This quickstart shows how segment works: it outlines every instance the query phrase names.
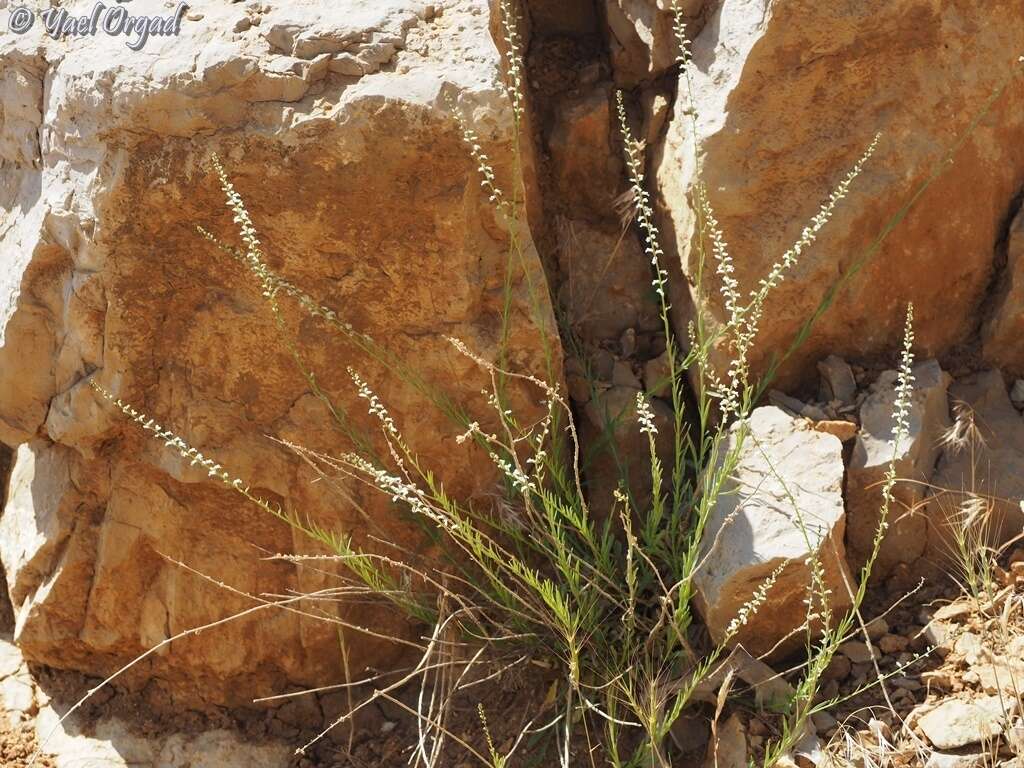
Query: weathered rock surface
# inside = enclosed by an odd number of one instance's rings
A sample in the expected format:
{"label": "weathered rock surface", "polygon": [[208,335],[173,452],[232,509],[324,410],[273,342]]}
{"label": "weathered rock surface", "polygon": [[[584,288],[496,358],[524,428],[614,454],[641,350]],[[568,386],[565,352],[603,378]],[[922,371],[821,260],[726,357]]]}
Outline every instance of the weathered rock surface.
{"label": "weathered rock surface", "polygon": [[[994,90],[1018,66],[1024,22],[1016,0],[995,0],[980,17],[972,0],[841,3],[728,0],[718,4],[694,42],[692,76],[696,101],[696,155],[683,88],[679,94],[665,142],[654,153],[666,246],[675,246],[685,272],[695,280],[694,157],[699,155],[710,198],[732,252],[741,289],[752,290],[791,245],[878,132],[883,132],[878,150],[812,249],[804,252],[770,299],[752,363],[761,372],[771,355],[787,349],[798,328],[811,315],[839,274],[856,261],[966,128]],[[919,351],[936,356],[972,335],[985,308],[997,245],[1014,197],[1024,184],[1024,147],[1015,136],[1024,90],[1017,79],[949,166],[818,322],[808,341],[781,368],[780,388],[813,383],[814,363],[830,353],[857,360],[898,346],[906,301],[914,301]],[[724,312],[713,263],[704,270],[704,292],[711,297],[703,308],[711,323],[723,323]],[[676,280],[675,306],[682,320],[687,314],[687,283]],[[1007,322],[1020,323],[1013,305],[1007,305]]]}
{"label": "weathered rock surface", "polygon": [[[503,186],[513,190],[512,115],[502,90],[495,13],[486,1],[347,0],[339,3],[211,4],[175,38],[154,38],[138,53],[107,35],[53,41],[40,32],[0,36],[0,440],[19,446],[2,527],[0,554],[17,612],[16,639],[30,659],[104,673],[167,637],[254,606],[250,597],[337,586],[335,580],[260,555],[312,549],[300,536],[209,481],[99,403],[87,382],[95,380],[166,424],[289,511],[302,511],[326,527],[410,544],[414,534],[384,499],[355,488],[347,504],[265,436],[280,435],[319,450],[344,450],[325,408],[309,391],[250,276],[194,233],[196,223],[233,242],[237,234],[207,161],[218,152],[250,208],[274,268],[381,343],[472,410],[481,410],[485,378],[443,338],[456,335],[484,356],[497,357],[509,232],[489,203],[447,104],[449,97],[472,122]],[[229,703],[342,676],[336,627],[296,613],[266,611],[172,645],[137,668],[137,677],[159,675],[185,695]],[[492,491],[496,479],[487,459],[453,441],[460,428],[350,343],[286,306],[286,329],[323,387],[363,429],[373,427],[344,369],[353,364],[377,389],[425,461],[441,470],[450,493],[467,497]],[[524,229],[524,255],[512,280],[509,365],[543,374],[543,335],[559,356],[536,251]],[[395,648],[349,630],[350,669],[387,663]],[[371,606],[341,608],[346,620],[400,634],[404,626]],[[518,409],[536,415],[535,393],[512,392]],[[158,0],[137,0],[130,13],[166,14]]]}
{"label": "weathered rock surface", "polygon": [[1024,332],[1024,210],[1018,210],[1011,223],[1007,235],[1005,256],[1006,260],[997,288],[994,305],[982,330],[983,353],[986,359],[996,366],[1014,375],[1024,375],[1024,350],[1019,342]]}
{"label": "weathered rock surface", "polygon": [[896,446],[894,424],[896,371],[883,372],[860,408],[861,430],[855,442],[846,477],[847,542],[851,565],[861,567],[871,553],[878,526],[882,502],[882,484],[890,463],[894,458],[898,482],[894,488],[895,503],[890,506],[887,532],[872,572],[873,576],[886,577],[897,563],[913,563],[924,553],[927,537],[927,522],[919,507],[927,492],[926,484],[932,477],[941,447],[940,440],[950,424],[947,390],[950,378],[933,359],[915,366],[909,417],[909,437]]}
{"label": "weathered rock surface", "polygon": [[933,479],[926,511],[928,525],[926,558],[933,564],[944,562],[956,549],[950,526],[963,526],[968,515],[972,518],[970,524],[977,533],[982,530],[980,524],[986,521],[987,531],[978,538],[996,546],[1020,533],[1024,518],[1018,502],[1024,495],[1024,421],[1010,401],[1002,374],[997,370],[990,370],[955,382],[948,390],[962,439],[945,446]]}
{"label": "weathered rock surface", "polygon": [[[841,441],[832,435],[814,431],[804,420],[792,418],[777,407],[756,408],[748,420],[749,433],[743,440],[734,474],[713,507],[702,544],[704,564],[695,578],[699,606],[713,638],[718,642],[761,584],[780,566],[784,566],[764,605],[739,632],[734,640],[755,656],[773,649],[806,619],[806,600],[811,583],[810,556],[819,557],[834,611],[840,611],[850,604],[849,587],[855,584],[846,564],[844,542],[845,520],[842,495],[843,469]],[[781,645],[783,651],[801,643],[806,635],[799,632]],[[729,446],[738,445],[741,426],[733,427]]]}
{"label": "weathered rock surface", "polygon": [[931,744],[938,749],[951,749],[979,743],[1002,733],[1005,729],[1007,716],[1012,714],[1017,705],[996,695],[968,701],[957,699],[947,699],[931,710],[920,716],[917,721],[919,727]]}

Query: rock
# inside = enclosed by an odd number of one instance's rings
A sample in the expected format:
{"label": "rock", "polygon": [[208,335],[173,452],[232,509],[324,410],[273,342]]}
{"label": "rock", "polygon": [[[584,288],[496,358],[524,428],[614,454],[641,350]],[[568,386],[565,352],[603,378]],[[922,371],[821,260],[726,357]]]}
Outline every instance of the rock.
{"label": "rock", "polygon": [[987,652],[985,646],[983,639],[977,634],[970,632],[965,632],[957,637],[953,645],[953,651],[965,660],[969,665],[973,665],[978,661],[979,657]]}
{"label": "rock", "polygon": [[698,714],[684,712],[676,719],[671,728],[669,734],[677,748],[684,753],[703,753],[710,737],[710,724],[707,718]]}
{"label": "rock", "polygon": [[827,415],[820,409],[813,405],[807,404],[797,399],[777,390],[771,390],[769,393],[769,399],[773,405],[777,406],[795,415],[799,415],[812,420],[819,421],[827,419]]}
{"label": "rock", "polygon": [[[843,468],[839,439],[808,429],[805,421],[792,419],[779,408],[768,406],[755,409],[746,424],[733,426],[728,446],[738,446],[744,425],[749,431],[741,446],[735,471],[712,508],[702,542],[704,565],[696,574],[697,603],[713,638],[721,642],[732,620],[774,570],[782,568],[775,585],[767,594],[769,610],[758,611],[733,639],[755,656],[769,651],[803,623],[806,612],[805,600],[810,581],[807,559],[814,554],[820,557],[835,612],[841,612],[850,602],[848,587],[855,583],[846,566],[843,545],[844,515],[841,492]],[[780,644],[779,653],[803,642],[802,632]]]}
{"label": "rock", "polygon": [[737,714],[733,714],[723,723],[719,724],[714,734],[718,738],[713,739],[704,762],[705,768],[747,768],[748,764],[747,733],[742,721]]}
{"label": "rock", "polygon": [[661,327],[657,306],[650,288],[650,268],[639,242],[632,234],[607,233],[585,222],[562,219],[558,230],[559,246],[559,265],[565,277],[559,289],[559,301],[574,332],[582,340],[591,344],[619,341],[623,333],[630,329],[653,331]]}
{"label": "rock", "polygon": [[817,431],[833,435],[840,439],[841,442],[845,443],[857,436],[858,428],[856,424],[852,422],[843,420],[826,420],[813,423],[812,428]]}
{"label": "rock", "polygon": [[667,352],[652,360],[644,362],[644,384],[648,393],[654,396],[667,399],[671,399],[671,371]]}
{"label": "rock", "polygon": [[[238,235],[208,160],[217,151],[250,209],[272,267],[388,349],[469,411],[486,419],[485,375],[444,338],[455,335],[484,357],[497,360],[510,229],[490,203],[448,102],[471,121],[508,195],[523,186],[513,159],[513,115],[504,93],[496,11],[483,0],[452,0],[428,27],[419,0],[298,1],[263,5],[251,30],[233,33],[246,10],[233,3],[204,4],[202,22],[183,24],[180,37],[155,37],[138,53],[125,47],[124,38],[101,34],[60,41],[49,39],[38,20],[31,34],[0,37],[0,439],[18,447],[9,500],[0,523],[0,555],[17,613],[16,639],[31,660],[102,676],[174,633],[226,617],[254,605],[244,594],[294,594],[336,584],[332,576],[261,558],[259,552],[322,552],[286,525],[248,506],[121,418],[92,393],[90,379],[146,410],[282,507],[365,544],[367,518],[380,527],[373,536],[415,550],[421,537],[384,496],[353,487],[352,504],[325,488],[297,457],[266,439],[273,434],[334,455],[350,446],[295,365],[287,344],[295,339],[322,387],[362,430],[373,426],[345,368],[352,364],[376,390],[425,463],[440,471],[449,494],[468,500],[491,498],[499,478],[487,456],[453,439],[464,429],[341,333],[335,333],[283,301],[283,336],[251,276],[193,231],[197,223],[234,244]],[[133,683],[154,675],[176,688],[183,704],[245,704],[269,691],[344,680],[335,626],[302,615],[267,611],[182,641],[134,669]],[[514,234],[523,248],[511,271],[508,338],[509,366],[559,380],[561,352],[539,258],[524,216]],[[400,647],[353,632],[345,635],[352,669],[390,667]],[[348,620],[399,638],[413,630],[376,606],[352,604],[337,607]],[[535,389],[514,386],[509,394],[519,419],[532,424],[543,414]],[[157,0],[135,0],[131,14],[167,12]],[[175,560],[241,592],[235,595],[182,569]]]}
{"label": "rock", "polygon": [[160,736],[143,735],[121,720],[110,718],[101,719],[87,734],[73,719],[58,726],[58,714],[50,707],[44,707],[40,712],[36,725],[37,739],[44,752],[52,757],[56,768],[215,768],[288,768],[295,747],[286,743],[260,743],[225,730],[216,730],[192,734],[178,733]]}
{"label": "rock", "polygon": [[974,752],[969,750],[960,754],[932,752],[925,763],[925,768],[984,768],[988,760],[988,754]]}
{"label": "rock", "polygon": [[[606,18],[610,34],[609,45],[617,84],[623,87],[632,87],[640,82],[655,79],[674,65],[678,50],[673,30],[673,19],[671,13],[671,0],[606,0]],[[692,20],[700,11],[706,0],[681,0],[678,4],[684,15]]]}
{"label": "rock", "polygon": [[889,527],[872,572],[873,579],[884,579],[900,563],[913,563],[924,553],[927,537],[927,521],[915,508],[925,496],[925,483],[930,480],[938,455],[940,438],[950,423],[946,389],[950,378],[933,359],[915,366],[909,421],[909,438],[901,442],[896,454],[893,416],[896,397],[895,389],[896,371],[884,372],[872,388],[872,392],[860,407],[861,430],[850,459],[846,480],[847,540],[852,565],[859,567],[865,563],[871,551],[876,534],[882,502],[882,483],[891,461],[895,458],[898,482],[894,489],[895,502],[889,506]]}
{"label": "rock", "polygon": [[982,523],[987,527],[983,536],[987,546],[998,547],[1020,532],[1024,517],[1017,501],[1024,496],[1024,421],[1010,402],[1001,373],[994,369],[956,382],[950,389],[950,400],[963,403],[959,410],[958,424],[969,431],[974,429],[983,442],[975,446],[951,444],[944,448],[932,481],[935,490],[929,499],[924,512],[928,522],[926,558],[939,565],[958,558],[953,528],[964,529],[963,505],[975,494],[985,497],[984,511],[972,530],[979,531]]}
{"label": "rock", "polygon": [[830,731],[837,726],[837,719],[826,711],[817,711],[810,717],[818,734],[824,734]]}
{"label": "rock", "polygon": [[1012,712],[1014,705],[995,696],[990,696],[969,701],[957,699],[948,699],[938,704],[935,708],[921,716],[917,721],[919,728],[931,744],[938,749],[951,749],[978,743],[1001,734],[1005,727],[1005,721],[1008,710]]}
{"label": "rock", "polygon": [[826,402],[837,400],[846,405],[854,402],[857,390],[857,384],[851,367],[841,358],[835,355],[830,355],[816,365],[820,376],[819,399]]}
{"label": "rock", "polygon": [[[585,417],[579,426],[582,444],[593,446],[583,458],[583,471],[587,484],[588,501],[594,514],[601,520],[611,511],[614,501],[614,493],[622,478],[626,478],[637,504],[648,504],[651,494],[650,453],[647,435],[641,432],[637,418],[636,397],[641,390],[632,387],[614,386],[593,399],[584,408]],[[672,454],[674,421],[671,409],[662,401],[652,397],[649,401],[658,433],[655,437],[658,454],[664,467],[670,466]]]}
{"label": "rock", "polygon": [[1024,692],[1024,660],[1007,656],[989,663],[973,664],[971,669],[978,675],[978,683],[982,690],[989,694],[998,694],[1004,696],[1017,696]]}
{"label": "rock", "polygon": [[838,648],[839,652],[848,658],[854,664],[865,664],[869,663],[874,659],[878,659],[880,655],[875,647],[866,645],[862,640],[851,640],[841,644]]}
{"label": "rock", "polygon": [[21,669],[23,662],[23,658],[21,652],[12,644],[6,640],[0,638],[0,678],[5,678],[15,674]]}
{"label": "rock", "polygon": [[636,390],[641,390],[641,384],[629,362],[621,360],[614,365],[612,376],[612,383],[613,387],[621,387]]}
{"label": "rock", "polygon": [[865,629],[870,640],[877,641],[889,632],[889,625],[884,617],[877,617],[866,623]]}
{"label": "rock", "polygon": [[835,654],[823,672],[822,677],[826,681],[830,680],[841,681],[846,679],[850,674],[852,665],[850,660],[847,656],[840,654]]}
{"label": "rock", "polygon": [[[741,292],[753,290],[799,235],[879,131],[884,131],[877,151],[820,235],[819,244],[805,250],[769,299],[751,362],[755,380],[774,356],[781,355],[845,269],[853,265],[973,121],[997,85],[1004,82],[1020,53],[1011,41],[1024,39],[1024,18],[1014,0],[986,4],[985,25],[956,26],[956,19],[975,18],[974,0],[928,1],[910,15],[904,3],[816,3],[788,5],[759,0],[715,4],[693,42],[692,80],[697,119],[695,140],[686,89],[680,86],[664,143],[653,154],[666,251],[676,251],[685,272],[695,282],[698,268],[695,156],[732,255]],[[1024,154],[1006,128],[1024,108],[1024,93],[1018,89],[1001,99],[917,206],[836,296],[803,345],[780,366],[777,386],[785,391],[813,383],[815,363],[829,353],[855,360],[889,353],[900,344],[905,301],[914,301],[917,347],[939,355],[973,334],[993,271],[993,247],[1001,238],[1008,210],[1024,179]],[[692,300],[707,297],[701,308],[714,328],[724,323],[726,314],[710,255],[699,287],[677,279],[673,301],[681,328],[692,314]],[[1007,334],[1006,355],[1024,355],[1015,332]],[[730,355],[725,342],[715,352],[715,365],[724,372]],[[1023,323],[1024,314],[1011,302],[1003,315],[1012,322]],[[949,72],[958,72],[955,95],[947,88]],[[898,155],[901,173],[891,174],[888,161]],[[752,136],[771,136],[770,142],[753,147]],[[862,87],[867,71],[874,86]],[[948,114],[949,120],[921,118]]]}
{"label": "rock", "polygon": [[1010,398],[1015,408],[1019,410],[1024,409],[1024,379],[1016,379],[1011,387]]}
{"label": "rock", "polygon": [[909,638],[893,634],[887,634],[878,639],[878,645],[881,652],[888,655],[901,653],[909,647],[910,642]]}
{"label": "rock", "polygon": [[[1009,372],[1015,376],[1024,376],[1024,355],[1019,348],[1019,340],[1024,332],[1024,322],[1021,315],[1024,310],[1024,211],[1018,208],[1009,227],[1006,243],[1006,263],[1001,275],[993,301],[982,329],[982,348],[985,359],[993,365]],[[1024,381],[1015,382],[1011,399],[1017,408],[1024,406]]]}

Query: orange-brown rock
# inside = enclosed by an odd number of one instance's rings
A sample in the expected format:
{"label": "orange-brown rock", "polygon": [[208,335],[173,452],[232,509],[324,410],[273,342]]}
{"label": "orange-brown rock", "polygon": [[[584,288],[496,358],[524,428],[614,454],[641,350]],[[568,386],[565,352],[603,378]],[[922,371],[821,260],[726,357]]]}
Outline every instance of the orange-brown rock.
{"label": "orange-brown rock", "polygon": [[[0,440],[18,447],[0,533],[0,553],[17,614],[16,641],[32,661],[104,674],[169,636],[255,606],[259,600],[343,585],[323,569],[265,560],[268,553],[320,551],[302,536],[210,480],[121,418],[88,385],[93,380],[153,416],[288,510],[373,547],[371,537],[415,549],[422,544],[417,525],[380,495],[356,486],[335,493],[268,434],[334,453],[351,447],[296,366],[289,342],[359,429],[374,427],[345,369],[351,364],[375,387],[426,464],[438,468],[452,496],[490,498],[498,478],[488,459],[453,439],[463,430],[398,375],[285,302],[285,329],[279,330],[251,275],[196,234],[196,223],[233,242],[237,233],[208,162],[219,152],[261,233],[272,267],[412,366],[424,379],[485,420],[487,378],[444,338],[456,335],[485,357],[497,358],[510,233],[491,205],[449,107],[449,100],[473,123],[505,189],[515,188],[512,113],[502,89],[495,17],[486,2],[447,2],[439,14],[412,0],[352,0],[343,4],[213,5],[174,38],[152,39],[140,53],[107,35],[52,41],[39,32],[0,38],[0,333]],[[298,684],[320,683],[343,676],[338,627],[315,619],[319,611],[390,635],[410,632],[396,613],[373,603],[306,600],[293,611],[269,609],[170,645],[138,667],[137,677],[160,676],[186,696],[236,704]],[[508,332],[509,366],[545,374],[545,347],[557,378],[560,355],[549,301],[529,232],[522,228],[523,258],[515,257]],[[389,663],[399,647],[351,628],[344,631],[351,671]],[[525,421],[538,415],[539,392],[511,390]],[[160,2],[139,0],[131,13],[163,13]]]}

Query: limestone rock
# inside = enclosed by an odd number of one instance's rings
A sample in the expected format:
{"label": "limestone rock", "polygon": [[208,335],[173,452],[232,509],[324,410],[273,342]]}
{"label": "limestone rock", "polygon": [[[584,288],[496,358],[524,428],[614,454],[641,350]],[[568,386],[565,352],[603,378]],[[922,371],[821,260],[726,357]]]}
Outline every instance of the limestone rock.
{"label": "limestone rock", "polygon": [[254,765],[263,768],[285,768],[291,763],[294,747],[284,743],[255,743],[225,729],[194,734],[180,733],[162,737],[142,736],[121,720],[109,718],[100,721],[87,733],[72,720],[58,726],[59,715],[49,705],[41,710],[36,725],[37,737],[45,752],[51,756],[57,768],[101,767],[106,768],[249,768]]}
{"label": "limestone rock", "polygon": [[964,506],[973,495],[981,497],[984,509],[982,513],[989,529],[985,537],[989,545],[998,546],[1020,532],[1024,519],[1017,500],[1024,498],[1024,420],[1010,402],[1002,375],[998,370],[990,370],[956,382],[949,389],[960,433],[975,433],[981,442],[972,450],[968,444],[951,444],[944,448],[932,481],[932,489],[925,511],[928,523],[926,556],[931,562],[945,562],[955,547],[950,526],[963,524]]}
{"label": "limestone rock", "polygon": [[559,292],[559,300],[567,318],[577,336],[589,344],[619,339],[628,328],[654,332],[661,327],[658,309],[651,290],[649,265],[635,236],[630,233],[607,233],[582,221],[562,220],[559,230],[559,264],[563,277]]}
{"label": "limestone rock", "polygon": [[885,578],[898,563],[912,563],[921,556],[925,549],[927,522],[917,507],[926,494],[925,484],[931,479],[940,449],[940,438],[950,424],[947,390],[950,378],[933,359],[915,366],[909,418],[909,438],[896,446],[893,417],[896,397],[895,389],[896,371],[886,371],[878,379],[860,409],[861,428],[849,464],[846,483],[847,543],[852,565],[862,566],[871,551],[878,524],[882,500],[881,485],[890,463],[895,456],[898,482],[894,489],[895,503],[889,507],[889,527],[872,574],[875,578]]}
{"label": "limestone rock", "polygon": [[[1024,210],[1018,210],[1011,223],[1006,241],[1006,264],[1001,275],[993,305],[989,309],[990,313],[982,329],[982,340],[984,356],[991,364],[1017,376],[1024,375],[1024,352],[1021,348],[1020,340],[1024,330]],[[1014,392],[1020,394],[1024,389],[1015,387]]]}
{"label": "limestone rock", "polygon": [[[755,656],[767,652],[804,622],[810,575],[807,559],[814,554],[821,560],[834,611],[842,611],[850,602],[849,589],[855,583],[846,564],[843,538],[845,523],[842,495],[843,464],[841,443],[836,437],[811,430],[803,420],[793,419],[779,408],[768,406],[755,409],[748,420],[749,433],[742,442],[735,471],[711,511],[702,545],[706,565],[695,575],[699,607],[715,641],[720,640],[743,605],[748,602],[758,587],[777,567],[784,566],[776,584],[768,593],[767,602],[738,634],[735,640]],[[732,428],[729,446],[738,445],[742,426]],[[785,650],[804,641],[799,632],[781,647]]]}
{"label": "limestone rock", "polygon": [[997,696],[989,696],[969,701],[954,699],[947,699],[917,719],[918,726],[930,743],[938,749],[951,749],[981,742],[1003,733],[1007,714],[1011,714],[1015,705],[1009,700],[1004,701]]}
{"label": "limestone rock", "polygon": [[[103,675],[173,634],[249,609],[252,595],[310,592],[335,581],[312,570],[262,559],[261,552],[320,551],[285,525],[250,507],[128,424],[92,393],[90,379],[145,410],[288,511],[300,510],[330,530],[412,546],[417,535],[382,496],[354,488],[351,503],[328,491],[300,461],[265,438],[275,434],[333,454],[350,445],[296,367],[286,342],[293,339],[323,388],[362,431],[374,427],[345,370],[351,364],[374,386],[425,462],[443,473],[448,492],[467,499],[491,494],[498,479],[487,457],[454,442],[461,428],[380,363],[285,301],[283,336],[247,271],[196,235],[196,223],[233,243],[238,235],[208,162],[218,152],[250,209],[273,269],[337,312],[474,414],[486,418],[485,376],[444,338],[455,335],[483,357],[497,358],[511,233],[487,199],[449,103],[471,122],[508,193],[522,185],[513,162],[513,119],[504,91],[495,4],[482,0],[450,0],[439,15],[417,0],[301,0],[274,4],[211,3],[175,37],[154,37],[138,53],[108,34],[53,41],[40,29],[0,38],[0,440],[18,447],[8,503],[0,523],[0,554],[17,612],[16,640],[32,660]],[[134,683],[158,675],[184,697],[238,705],[293,684],[323,684],[344,678],[335,627],[295,613],[267,611],[174,644],[135,669]],[[540,262],[524,222],[509,284],[508,365],[558,379],[560,351]],[[352,669],[390,664],[398,648],[354,633],[346,637]],[[338,607],[357,625],[379,624],[386,634],[402,635],[411,629],[371,605]],[[542,414],[535,391],[512,387],[509,397],[525,423]],[[167,14],[162,0],[135,0],[131,14]],[[545,369],[545,347],[552,351],[553,370]]]}
{"label": "limestone rock", "polygon": [[843,359],[835,355],[830,355],[818,363],[817,367],[821,378],[819,390],[819,398],[826,402],[837,400],[844,404],[850,404],[855,400],[857,386],[852,369]]}
{"label": "limestone rock", "polygon": [[[678,54],[678,47],[673,31],[672,0],[606,0],[606,16],[610,34],[610,50],[617,83],[626,87],[631,87],[641,82],[656,78],[672,67]],[[687,21],[696,20],[706,0],[681,0],[677,3]]]}
{"label": "limestone rock", "polygon": [[[685,87],[680,89],[664,143],[653,152],[662,211],[663,246],[677,250],[686,274],[696,280],[695,157],[699,157],[712,204],[731,251],[742,292],[753,289],[800,234],[879,131],[883,134],[877,151],[813,247],[804,251],[769,299],[751,362],[755,377],[774,355],[784,352],[840,274],[860,257],[977,115],[995,87],[1011,75],[1024,37],[1024,19],[1016,0],[988,2],[983,20],[973,0],[830,2],[758,0],[728,0],[716,4],[693,44],[692,76],[697,122],[694,148]],[[850,359],[875,356],[899,346],[906,302],[914,301],[918,347],[938,356],[973,333],[984,304],[999,241],[1012,200],[1024,183],[1024,151],[1012,128],[1024,105],[1024,91],[1012,85],[937,181],[817,321],[807,341],[780,367],[778,386],[784,390],[813,383],[815,362],[830,353]],[[699,289],[708,299],[702,309],[712,327],[726,320],[716,271],[706,267],[698,289],[676,279],[674,303],[682,328]],[[724,345],[715,354],[718,368],[727,368],[728,350]],[[1019,324],[1020,311],[1011,301],[1004,316]],[[1013,341],[1007,353],[1020,355],[1020,345]]]}
{"label": "limestone rock", "polygon": [[990,757],[985,753],[978,753],[971,750],[967,750],[960,753],[954,753],[932,752],[925,763],[925,768],[983,768]]}

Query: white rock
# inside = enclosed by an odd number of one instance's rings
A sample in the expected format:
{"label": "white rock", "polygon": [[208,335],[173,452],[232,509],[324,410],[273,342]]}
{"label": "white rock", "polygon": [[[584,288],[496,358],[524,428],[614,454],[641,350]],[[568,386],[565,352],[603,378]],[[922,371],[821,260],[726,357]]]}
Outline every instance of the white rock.
{"label": "white rock", "polygon": [[1024,408],[1024,379],[1016,379],[1011,388],[1010,395],[1011,401],[1018,410]]}
{"label": "white rock", "polygon": [[[743,441],[736,469],[712,508],[702,542],[705,563],[695,577],[699,606],[714,640],[720,641],[743,605],[749,601],[757,587],[779,566],[783,569],[765,604],[734,639],[754,655],[766,652],[803,623],[807,611],[804,602],[811,579],[806,561],[811,554],[820,556],[834,611],[840,611],[851,602],[847,586],[855,584],[845,562],[843,540],[844,525],[842,444],[835,436],[810,430],[805,420],[792,418],[780,409],[770,406],[755,409],[747,422],[749,433]],[[738,445],[742,427],[736,424],[729,437],[729,447]],[[799,633],[788,642],[803,643]]]}
{"label": "white rock", "polygon": [[1001,734],[1005,729],[1007,715],[1013,713],[1016,704],[997,696],[990,696],[969,701],[954,699],[946,700],[919,718],[917,722],[922,732],[932,745],[938,749],[952,749],[978,743]]}
{"label": "white rock", "polygon": [[924,768],[984,768],[989,755],[970,752],[963,754],[953,754],[937,752],[933,752],[929,755]]}
{"label": "white rock", "polygon": [[898,483],[893,492],[898,502],[890,506],[887,531],[872,575],[882,579],[899,563],[914,563],[925,551],[927,525],[923,515],[908,512],[926,495],[923,483],[930,479],[939,453],[939,440],[950,422],[946,391],[950,378],[933,359],[915,366],[909,418],[909,438],[901,442],[897,455],[893,419],[896,396],[895,389],[896,371],[882,373],[860,409],[861,430],[850,458],[846,482],[847,540],[851,563],[858,567],[864,563],[872,549],[882,505],[881,484],[890,462],[895,456],[897,477],[908,482]]}
{"label": "white rock", "polygon": [[140,735],[123,721],[110,718],[100,720],[86,736],[73,720],[58,725],[59,716],[48,706],[42,708],[36,722],[37,739],[46,753],[52,756],[58,768],[286,768],[291,762],[295,746],[282,743],[257,743],[225,730],[208,731],[197,734],[177,734],[151,737]]}
{"label": "white rock", "polygon": [[928,500],[923,516],[927,521],[927,560],[940,565],[953,557],[956,550],[953,526],[962,527],[961,508],[971,492],[990,499],[991,505],[987,510],[989,546],[998,546],[1020,533],[1024,520],[1018,501],[1024,497],[1024,420],[1010,402],[1002,375],[998,370],[989,370],[958,381],[949,390],[951,402],[962,402],[960,421],[971,420],[983,442],[972,450],[969,444],[944,448],[932,481],[935,491]]}

